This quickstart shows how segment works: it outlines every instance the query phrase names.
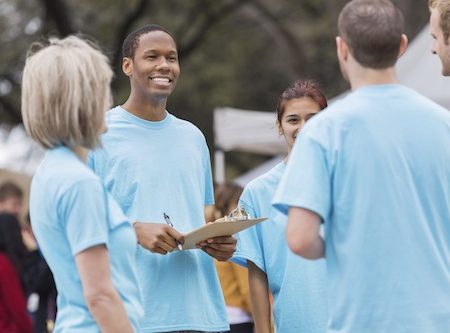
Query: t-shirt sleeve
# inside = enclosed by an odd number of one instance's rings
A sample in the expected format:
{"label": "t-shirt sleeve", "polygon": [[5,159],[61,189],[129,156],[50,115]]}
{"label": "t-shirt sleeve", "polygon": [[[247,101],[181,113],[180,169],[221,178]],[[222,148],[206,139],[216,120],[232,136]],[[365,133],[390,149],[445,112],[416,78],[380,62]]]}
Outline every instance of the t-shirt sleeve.
{"label": "t-shirt sleeve", "polygon": [[105,164],[107,159],[106,156],[106,152],[104,148],[103,147],[99,147],[95,149],[90,151],[88,155],[87,162],[88,167],[96,174],[101,178],[102,178],[105,168]]}
{"label": "t-shirt sleeve", "polygon": [[285,174],[283,176],[272,201],[273,206],[284,214],[287,214],[289,207],[301,207],[312,211],[320,215],[323,221],[327,219],[331,206],[331,168],[327,159],[326,152],[323,146],[316,140],[306,133],[297,140],[290,157]]}
{"label": "t-shirt sleeve", "polygon": [[[237,243],[236,250],[232,258],[232,261],[242,266],[247,267],[247,260],[251,261],[263,271],[266,272],[262,249],[262,241],[258,232],[260,225],[258,224],[253,227],[248,228],[240,232],[236,235],[237,239]],[[253,218],[261,215],[255,210],[250,189],[247,186],[240,197],[238,205],[244,207],[247,212]]]}
{"label": "t-shirt sleeve", "polygon": [[108,237],[108,232],[106,204],[106,192],[98,179],[80,181],[71,186],[62,196],[58,206],[59,214],[61,221],[66,232],[66,236],[70,245],[72,254],[74,255],[90,247],[101,244],[106,244]]}
{"label": "t-shirt sleeve", "polygon": [[209,152],[206,142],[203,145],[203,164],[205,179],[204,178],[205,186],[205,200],[204,205],[213,205],[214,203],[214,193],[212,175],[211,164]]}

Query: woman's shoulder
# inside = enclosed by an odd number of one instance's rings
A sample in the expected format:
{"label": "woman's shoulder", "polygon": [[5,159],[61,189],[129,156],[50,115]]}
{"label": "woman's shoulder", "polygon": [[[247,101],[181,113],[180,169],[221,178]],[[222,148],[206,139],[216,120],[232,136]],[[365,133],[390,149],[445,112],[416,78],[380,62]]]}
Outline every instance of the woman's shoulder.
{"label": "woman's shoulder", "polygon": [[284,162],[285,161],[281,161],[271,169],[265,173],[257,177],[248,183],[244,188],[248,191],[262,191],[266,190],[271,189],[277,186],[282,176],[286,166]]}
{"label": "woman's shoulder", "polygon": [[60,183],[69,185],[84,180],[95,180],[98,178],[93,171],[72,152],[67,147],[59,147],[47,152],[46,156],[43,162],[37,170],[34,178],[39,179],[46,183],[50,182],[56,184],[60,184]]}

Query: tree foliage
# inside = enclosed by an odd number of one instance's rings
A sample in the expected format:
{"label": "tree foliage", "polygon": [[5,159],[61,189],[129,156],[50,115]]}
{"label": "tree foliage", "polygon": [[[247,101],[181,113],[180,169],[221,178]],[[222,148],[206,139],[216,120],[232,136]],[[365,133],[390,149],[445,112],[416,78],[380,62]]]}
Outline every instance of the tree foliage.
{"label": "tree foliage", "polygon": [[[0,122],[20,123],[20,77],[27,49],[31,42],[48,35],[65,36],[72,33],[82,33],[94,37],[107,51],[116,74],[113,86],[116,103],[123,103],[127,96],[129,88],[128,81],[121,73],[121,44],[127,34],[143,24],[158,23],[174,33],[178,46],[182,70],[178,86],[169,100],[168,109],[173,113],[196,124],[206,135],[212,147],[212,110],[218,106],[227,106],[272,111],[281,91],[296,78],[312,78],[319,82],[330,98],[348,87],[340,75],[335,53],[336,18],[346,0],[164,0],[0,0],[0,38],[2,46],[0,57]],[[406,31],[411,39],[428,21],[427,1],[399,0],[394,2],[404,11],[406,22]],[[234,158],[239,165],[239,158]]]}

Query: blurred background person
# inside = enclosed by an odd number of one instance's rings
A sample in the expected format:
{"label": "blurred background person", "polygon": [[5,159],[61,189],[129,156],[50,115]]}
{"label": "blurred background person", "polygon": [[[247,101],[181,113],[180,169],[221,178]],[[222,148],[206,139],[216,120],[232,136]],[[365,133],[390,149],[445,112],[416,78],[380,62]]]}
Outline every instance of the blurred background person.
{"label": "blurred background person", "polygon": [[269,296],[269,290],[274,297],[273,316],[275,320],[275,331],[285,333],[320,333],[325,332],[327,316],[325,276],[325,260],[313,262],[295,256],[288,248],[285,238],[285,229],[288,217],[272,208],[271,202],[278,184],[285,171],[291,150],[298,135],[301,135],[301,129],[308,120],[327,106],[326,98],[320,89],[311,81],[297,81],[281,94],[276,107],[277,117],[277,126],[280,136],[284,136],[288,149],[288,154],[285,159],[269,171],[250,182],[245,188],[240,198],[239,202],[252,217],[269,217],[268,221],[261,223],[238,234],[238,248],[232,260],[248,268],[251,300],[256,333],[268,333],[271,329],[271,312]]}
{"label": "blurred background person", "polygon": [[23,202],[23,195],[24,197],[23,191],[20,187],[13,182],[9,181],[4,181],[0,186],[0,212],[4,212],[16,215],[18,218],[22,212]]}
{"label": "blurred background person", "polygon": [[0,213],[0,332],[5,333],[32,333],[32,326],[31,319],[27,312],[25,290],[25,279],[24,275],[25,265],[25,259],[27,254],[27,250],[22,240],[20,224],[15,215],[4,213]]}
{"label": "blurred background person", "polygon": [[[38,249],[29,221],[29,217],[27,215],[21,227],[23,244],[27,247],[23,255],[21,272],[24,291],[27,301],[27,308],[32,317],[34,333],[48,333],[47,321],[54,322],[56,311],[56,291],[52,275],[50,270],[44,259]],[[24,193],[20,186],[11,181],[6,181],[0,185],[0,212],[12,214],[17,217],[17,222],[23,212],[24,198]]]}
{"label": "blurred background person", "polygon": [[137,239],[131,224],[104,187],[101,181],[86,165],[88,150],[98,146],[100,134],[105,131],[104,119],[106,110],[111,102],[110,85],[112,74],[107,58],[93,43],[75,36],[70,36],[63,39],[51,38],[47,45],[33,44],[26,60],[22,82],[22,113],[25,127],[30,136],[48,150],[32,181],[30,195],[30,212],[31,222],[39,247],[53,272],[58,292],[58,309],[54,332],[112,332],[129,333],[139,331],[139,320],[143,313],[136,272],[135,261]]}
{"label": "blurred background person", "polygon": [[[220,282],[226,305],[226,309],[230,326],[230,333],[253,333],[253,320],[251,314],[251,306],[249,292],[248,278],[246,269],[238,265],[228,261],[222,262],[215,260],[217,271],[219,276]],[[238,201],[243,189],[238,185],[231,182],[227,182],[215,187],[215,214],[208,221],[213,221],[218,218],[228,215],[233,210],[237,207]]]}
{"label": "blurred background person", "polygon": [[[32,316],[34,333],[44,333],[51,332],[56,316],[56,299],[57,293],[53,275],[45,260],[36,245],[36,241],[30,223],[29,216],[27,213],[22,229],[22,238],[31,245],[27,246],[29,252],[27,256],[25,272],[25,276],[27,288],[28,304],[28,309]],[[30,247],[34,245],[34,250]]]}

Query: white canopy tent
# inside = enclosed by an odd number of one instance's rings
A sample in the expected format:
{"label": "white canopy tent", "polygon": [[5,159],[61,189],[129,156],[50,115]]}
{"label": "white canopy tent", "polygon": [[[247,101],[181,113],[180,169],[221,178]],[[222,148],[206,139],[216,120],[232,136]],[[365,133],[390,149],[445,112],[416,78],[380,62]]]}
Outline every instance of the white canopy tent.
{"label": "white canopy tent", "polygon": [[279,136],[276,127],[276,117],[274,113],[244,110],[229,108],[216,108],[214,112],[215,160],[215,178],[216,182],[221,183],[225,181],[225,153],[234,150],[269,155],[285,154],[287,150],[286,144],[283,138]]}
{"label": "white canopy tent", "polygon": [[[286,145],[283,138],[278,137],[275,127],[275,116],[273,112],[252,111],[229,108],[216,108],[214,112],[214,131],[216,148],[215,153],[215,179],[219,184],[225,180],[225,153],[233,150],[271,155],[277,155],[272,159],[234,180],[243,187],[251,180],[268,170],[282,159],[280,155],[286,154]],[[441,64],[439,58],[431,53],[432,37],[431,39],[429,26],[426,26],[410,44],[406,52],[399,60],[396,66],[398,78],[401,83],[417,91],[450,110],[450,78],[441,76]],[[330,104],[334,101],[345,96],[348,91],[330,100]]]}

